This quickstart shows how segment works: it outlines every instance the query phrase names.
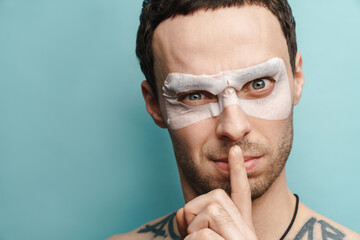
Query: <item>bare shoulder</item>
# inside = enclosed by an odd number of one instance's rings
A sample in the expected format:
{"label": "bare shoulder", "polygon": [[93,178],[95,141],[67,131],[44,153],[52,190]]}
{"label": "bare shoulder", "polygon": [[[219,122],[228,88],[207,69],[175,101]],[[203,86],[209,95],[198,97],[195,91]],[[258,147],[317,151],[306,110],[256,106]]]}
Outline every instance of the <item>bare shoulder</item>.
{"label": "bare shoulder", "polygon": [[328,218],[312,210],[300,202],[298,215],[294,223],[293,229],[291,230],[291,234],[289,234],[289,239],[300,240],[312,240],[323,239],[346,240],[360,240],[360,235],[357,233]]}
{"label": "bare shoulder", "polygon": [[175,217],[175,213],[173,213],[157,219],[156,219],[145,224],[128,233],[115,235],[105,240],[139,240],[154,239],[171,240],[175,239],[176,240],[180,240],[180,238],[177,230]]}

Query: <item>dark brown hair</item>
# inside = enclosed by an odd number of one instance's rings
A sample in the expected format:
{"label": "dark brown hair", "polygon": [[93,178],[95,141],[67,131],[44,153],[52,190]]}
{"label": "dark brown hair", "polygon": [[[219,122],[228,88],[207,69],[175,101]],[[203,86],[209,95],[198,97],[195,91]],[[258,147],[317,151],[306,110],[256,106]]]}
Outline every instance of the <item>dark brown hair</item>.
{"label": "dark brown hair", "polygon": [[199,10],[215,10],[219,8],[234,7],[234,6],[239,7],[246,5],[255,5],[264,7],[271,11],[278,19],[287,42],[290,61],[293,74],[295,71],[295,59],[297,51],[296,35],[295,30],[295,21],[290,7],[287,0],[144,0],[143,5],[142,12],[140,16],[140,24],[137,35],[136,48],[136,54],[139,59],[141,68],[156,97],[157,97],[156,85],[155,85],[154,62],[152,43],[153,35],[156,28],[163,20],[181,15],[185,16],[193,13]]}

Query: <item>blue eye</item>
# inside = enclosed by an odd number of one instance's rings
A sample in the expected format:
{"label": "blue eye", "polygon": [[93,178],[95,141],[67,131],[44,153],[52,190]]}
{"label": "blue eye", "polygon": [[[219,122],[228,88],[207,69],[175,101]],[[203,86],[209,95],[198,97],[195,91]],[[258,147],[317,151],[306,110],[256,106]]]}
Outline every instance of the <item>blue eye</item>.
{"label": "blue eye", "polygon": [[188,95],[188,99],[192,101],[202,100],[200,99],[202,99],[202,95],[199,93],[191,93]]}
{"label": "blue eye", "polygon": [[266,84],[264,80],[262,79],[257,79],[253,81],[252,84],[252,88],[255,90],[259,90],[265,88]]}
{"label": "blue eye", "polygon": [[211,93],[206,91],[200,90],[196,90],[192,92],[187,92],[179,93],[178,96],[178,101],[181,102],[186,105],[191,106],[197,106],[204,105],[210,103],[214,103],[218,101],[217,97]]}

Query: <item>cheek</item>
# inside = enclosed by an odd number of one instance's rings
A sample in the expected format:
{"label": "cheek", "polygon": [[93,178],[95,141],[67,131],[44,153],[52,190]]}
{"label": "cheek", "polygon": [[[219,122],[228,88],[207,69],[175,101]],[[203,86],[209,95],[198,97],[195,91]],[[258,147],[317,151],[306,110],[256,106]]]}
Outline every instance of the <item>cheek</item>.
{"label": "cheek", "polygon": [[216,124],[214,119],[206,119],[199,122],[190,125],[184,128],[178,130],[172,131],[172,136],[176,138],[180,142],[185,145],[185,146],[188,150],[194,154],[198,154],[201,150],[203,145],[206,144],[207,141],[212,138],[212,137],[215,133],[215,124]]}
{"label": "cheek", "polygon": [[289,84],[290,90],[291,102],[293,106],[294,103],[294,81],[293,76],[291,71],[290,73],[288,72]]}
{"label": "cheek", "polygon": [[288,134],[288,131],[291,126],[292,122],[292,120],[291,122],[292,117],[291,115],[288,119],[282,120],[265,120],[257,118],[251,117],[249,117],[249,120],[252,126],[252,130],[257,132],[264,138],[274,147],[276,147],[282,140],[283,139],[285,134]]}

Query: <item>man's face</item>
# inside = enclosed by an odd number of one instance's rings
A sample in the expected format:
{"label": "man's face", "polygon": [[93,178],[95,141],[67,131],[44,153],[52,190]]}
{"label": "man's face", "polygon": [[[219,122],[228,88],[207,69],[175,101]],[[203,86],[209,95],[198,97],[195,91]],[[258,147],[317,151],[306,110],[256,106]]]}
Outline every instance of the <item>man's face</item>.
{"label": "man's face", "polygon": [[[301,94],[294,94],[299,87],[293,79],[286,41],[277,18],[264,8],[252,6],[219,9],[214,11],[199,11],[192,15],[186,16],[180,16],[162,22],[156,29],[153,41],[155,72],[157,88],[159,95],[160,114],[165,122],[167,117],[162,89],[164,81],[169,73],[183,73],[197,75],[205,74],[210,75],[225,71],[241,69],[257,65],[275,57],[281,58],[285,64],[289,82],[292,99],[292,104],[297,104]],[[287,119],[281,120],[267,120],[249,116],[237,105],[229,105],[222,111],[220,115],[197,122],[177,130],[169,130],[172,140],[184,192],[193,192],[189,195],[200,195],[220,187],[230,193],[229,174],[227,159],[229,148],[237,143],[242,149],[253,198],[258,198],[270,187],[280,174],[284,174],[284,167],[291,148],[292,140],[292,111]],[[210,101],[205,95],[201,97],[205,100]]]}

